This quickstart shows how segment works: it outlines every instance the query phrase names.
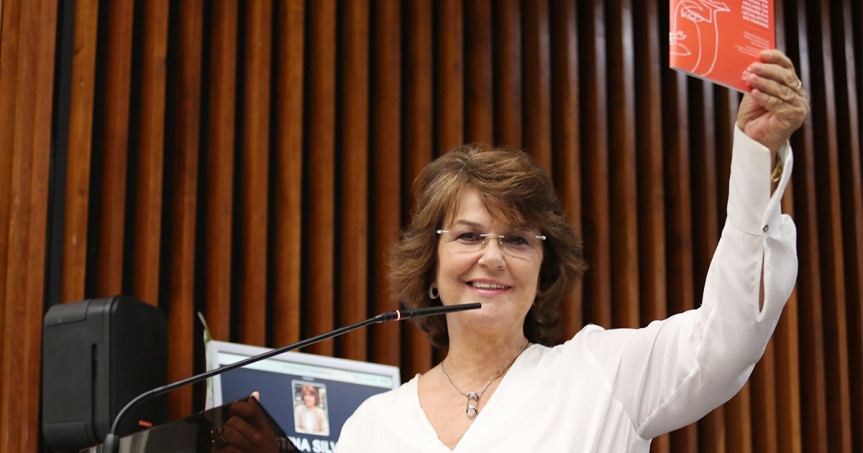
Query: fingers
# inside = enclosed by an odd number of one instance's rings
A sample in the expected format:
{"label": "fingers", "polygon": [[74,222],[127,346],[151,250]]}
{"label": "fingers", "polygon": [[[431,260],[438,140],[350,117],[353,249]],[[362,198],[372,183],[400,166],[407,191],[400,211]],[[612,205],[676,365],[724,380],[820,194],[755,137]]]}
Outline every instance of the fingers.
{"label": "fingers", "polygon": [[792,124],[799,125],[805,117],[809,110],[809,96],[803,88],[802,82],[799,78],[790,59],[783,52],[776,50],[768,50],[761,53],[761,61],[751,64],[745,79],[752,89],[751,94],[756,101],[767,110],[775,113]]}
{"label": "fingers", "polygon": [[791,134],[803,124],[809,112],[809,96],[800,80],[790,59],[779,50],[765,50],[760,55],[760,60],[752,64],[743,76],[751,90],[743,99],[738,110],[737,124],[740,129],[750,137],[772,150],[776,151],[790,138]]}
{"label": "fingers", "polygon": [[752,88],[787,102],[793,102],[801,94],[802,82],[797,75],[792,63],[785,55],[777,51],[773,51],[762,54],[768,58],[763,58],[761,62],[757,62],[750,65],[746,80]]}

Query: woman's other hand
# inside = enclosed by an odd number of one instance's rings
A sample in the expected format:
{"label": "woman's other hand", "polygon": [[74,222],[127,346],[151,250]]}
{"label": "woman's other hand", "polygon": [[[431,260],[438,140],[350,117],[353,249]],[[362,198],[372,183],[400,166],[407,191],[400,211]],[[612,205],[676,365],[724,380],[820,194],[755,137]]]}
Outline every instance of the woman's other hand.
{"label": "woman's other hand", "polygon": [[275,433],[270,426],[257,401],[257,391],[252,396],[246,400],[236,402],[231,404],[230,409],[231,416],[225,424],[219,428],[218,437],[213,439],[213,447],[210,452],[244,452],[277,453],[279,449],[278,441]]}

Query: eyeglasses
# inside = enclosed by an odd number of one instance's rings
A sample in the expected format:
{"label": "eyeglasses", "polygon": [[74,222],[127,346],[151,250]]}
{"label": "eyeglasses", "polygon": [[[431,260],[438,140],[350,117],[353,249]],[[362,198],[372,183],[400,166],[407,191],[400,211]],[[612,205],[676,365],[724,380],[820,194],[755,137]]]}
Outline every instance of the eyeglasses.
{"label": "eyeglasses", "polygon": [[440,229],[435,231],[444,237],[456,247],[456,251],[465,253],[476,252],[483,249],[487,243],[489,238],[496,238],[501,249],[505,253],[511,256],[520,257],[528,255],[542,246],[542,241],[546,241],[546,236],[520,232],[514,232],[507,235],[501,235],[489,233],[484,234],[473,231],[469,229],[453,230],[446,230]]}

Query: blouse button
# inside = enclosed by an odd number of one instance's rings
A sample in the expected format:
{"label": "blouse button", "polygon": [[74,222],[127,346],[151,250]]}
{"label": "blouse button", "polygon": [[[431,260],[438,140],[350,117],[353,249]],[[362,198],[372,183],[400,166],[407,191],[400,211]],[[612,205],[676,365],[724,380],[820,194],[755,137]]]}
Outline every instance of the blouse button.
{"label": "blouse button", "polygon": [[765,225],[762,230],[763,230],[764,233],[767,233],[769,230],[769,225]]}

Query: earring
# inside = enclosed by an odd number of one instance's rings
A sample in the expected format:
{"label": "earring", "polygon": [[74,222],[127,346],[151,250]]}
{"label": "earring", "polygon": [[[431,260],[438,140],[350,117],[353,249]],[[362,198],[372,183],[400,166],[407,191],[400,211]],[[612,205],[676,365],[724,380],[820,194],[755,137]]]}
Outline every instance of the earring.
{"label": "earring", "polygon": [[428,294],[430,299],[434,300],[439,298],[439,292],[438,292],[436,287],[432,284],[429,289]]}

